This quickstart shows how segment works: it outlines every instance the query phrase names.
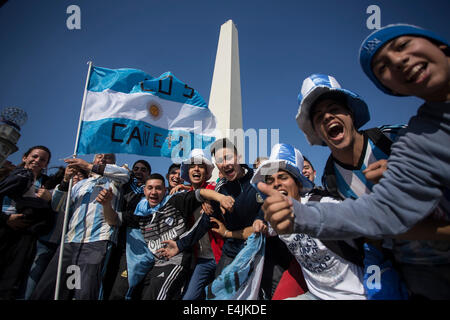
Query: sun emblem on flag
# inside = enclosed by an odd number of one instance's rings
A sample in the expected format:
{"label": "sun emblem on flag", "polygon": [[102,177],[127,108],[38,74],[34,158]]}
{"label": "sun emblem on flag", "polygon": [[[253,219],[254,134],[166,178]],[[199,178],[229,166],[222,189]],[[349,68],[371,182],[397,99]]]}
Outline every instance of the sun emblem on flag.
{"label": "sun emblem on flag", "polygon": [[155,101],[151,101],[148,105],[148,110],[150,115],[154,120],[158,120],[161,117],[162,113],[162,109],[160,105]]}

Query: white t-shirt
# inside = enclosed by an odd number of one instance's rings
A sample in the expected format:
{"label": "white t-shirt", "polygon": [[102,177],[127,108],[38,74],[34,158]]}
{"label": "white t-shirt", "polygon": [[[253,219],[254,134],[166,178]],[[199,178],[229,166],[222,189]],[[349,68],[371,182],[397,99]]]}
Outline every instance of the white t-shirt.
{"label": "white t-shirt", "polygon": [[[363,269],[341,257],[325,247],[325,245],[318,239],[313,238],[305,234],[291,234],[289,235],[279,235],[280,239],[285,243],[300,265],[309,290],[314,295],[321,299],[328,300],[366,300],[365,290],[363,284]],[[323,197],[319,202],[339,202],[337,200],[327,197]],[[307,195],[301,198],[301,203],[306,203],[311,196]],[[348,244],[354,246],[353,242],[349,241]]]}

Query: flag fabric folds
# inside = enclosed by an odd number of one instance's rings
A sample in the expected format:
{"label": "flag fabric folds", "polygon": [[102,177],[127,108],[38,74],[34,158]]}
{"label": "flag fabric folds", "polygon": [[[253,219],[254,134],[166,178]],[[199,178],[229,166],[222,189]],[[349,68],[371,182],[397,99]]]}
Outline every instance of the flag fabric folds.
{"label": "flag fabric folds", "polygon": [[144,278],[147,273],[154,266],[154,256],[148,248],[140,229],[127,228],[126,239],[126,247],[127,269],[127,275],[129,286],[125,299],[130,300],[134,289]]}
{"label": "flag fabric folds", "polygon": [[110,69],[99,67],[93,67],[89,79],[77,150],[77,154],[110,153],[125,153],[152,156],[177,157],[181,158],[189,153],[194,147],[204,149],[214,141],[216,121],[204,100],[197,91],[175,77],[171,72],[167,72],[156,78],[142,71],[135,69]]}
{"label": "flag fabric folds", "polygon": [[206,300],[258,300],[260,284],[264,265],[265,245],[265,236],[260,233],[254,233],[247,239],[245,247],[240,251],[231,264],[224,268],[221,274],[210,284],[206,287]]}
{"label": "flag fabric folds", "polygon": [[[134,289],[144,278],[146,275],[153,267],[155,260],[154,256],[150,250],[142,232],[141,228],[133,228],[127,227],[126,232],[126,248],[127,270],[127,274],[129,286],[125,299],[130,301]],[[173,195],[167,195],[156,207],[150,207],[147,199],[143,198],[137,205],[134,214],[139,217],[155,214],[161,207],[165,206],[172,196]]]}

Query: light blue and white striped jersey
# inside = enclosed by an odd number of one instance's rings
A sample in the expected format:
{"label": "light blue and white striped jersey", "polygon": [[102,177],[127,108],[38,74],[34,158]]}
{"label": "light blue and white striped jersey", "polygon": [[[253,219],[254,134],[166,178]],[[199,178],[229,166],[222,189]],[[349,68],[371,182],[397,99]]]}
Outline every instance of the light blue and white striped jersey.
{"label": "light blue and white striped jersey", "polygon": [[[366,179],[362,171],[366,169],[368,165],[380,160],[389,158],[387,154],[386,154],[379,148],[365,134],[363,151],[358,164],[356,167],[340,163],[336,160],[333,161],[336,177],[336,181],[339,194],[344,198],[350,198],[355,199],[363,195],[371,192],[374,184]],[[382,133],[392,141],[396,141],[399,136],[399,131],[406,127],[402,125],[397,125],[395,126],[383,126],[378,128],[383,132]]]}
{"label": "light blue and white striped jersey", "polygon": [[[109,240],[115,243],[117,242],[117,228],[109,225],[104,218],[102,205],[95,200],[98,195],[102,190],[111,188],[113,193],[112,203],[112,207],[117,213],[121,217],[120,207],[121,185],[129,181],[129,172],[127,169],[114,165],[107,164],[103,176],[95,174],[87,179],[78,182],[72,189],[70,203],[70,218],[65,240],[65,242],[86,243],[103,240]],[[67,192],[60,191],[58,186],[53,193],[52,206],[54,210],[58,209],[65,204]]]}

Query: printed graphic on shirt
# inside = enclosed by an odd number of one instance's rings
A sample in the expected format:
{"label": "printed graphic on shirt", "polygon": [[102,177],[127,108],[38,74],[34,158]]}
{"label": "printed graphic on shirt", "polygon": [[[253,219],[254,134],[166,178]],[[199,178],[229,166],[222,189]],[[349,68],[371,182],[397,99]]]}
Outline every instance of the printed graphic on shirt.
{"label": "printed graphic on shirt", "polygon": [[302,266],[312,272],[317,273],[321,273],[330,266],[326,263],[330,260],[330,256],[324,251],[319,251],[318,243],[314,239],[309,236],[305,234],[297,234],[291,241],[287,246],[290,251],[300,258],[300,262]]}
{"label": "printed graphic on shirt", "polygon": [[346,272],[348,268],[348,262],[342,264],[342,260],[325,247],[320,241],[305,234],[293,234],[280,236],[280,237],[286,244],[291,253],[295,256],[297,260],[305,270],[303,271],[308,273],[323,284],[330,285],[335,285],[343,281]]}
{"label": "printed graphic on shirt", "polygon": [[172,217],[168,217],[165,221],[165,222],[168,226],[172,226],[174,222],[174,219]]}
{"label": "printed graphic on shirt", "polygon": [[177,232],[173,229],[172,229],[167,232],[161,235],[160,238],[154,239],[150,239],[148,243],[148,247],[153,254],[155,254],[158,249],[162,248],[162,241],[172,240],[176,238],[177,236]]}
{"label": "printed graphic on shirt", "polygon": [[[163,258],[159,258],[155,251],[163,247],[162,242],[169,240],[177,240],[186,230],[186,222],[180,211],[179,211],[169,203],[168,203],[152,215],[144,217],[139,222],[142,233],[150,251],[155,255],[155,263],[160,265],[168,262]],[[182,252],[169,260],[176,264],[181,264]]]}

